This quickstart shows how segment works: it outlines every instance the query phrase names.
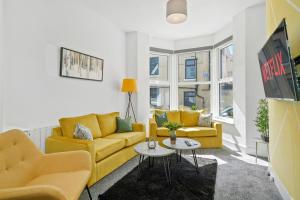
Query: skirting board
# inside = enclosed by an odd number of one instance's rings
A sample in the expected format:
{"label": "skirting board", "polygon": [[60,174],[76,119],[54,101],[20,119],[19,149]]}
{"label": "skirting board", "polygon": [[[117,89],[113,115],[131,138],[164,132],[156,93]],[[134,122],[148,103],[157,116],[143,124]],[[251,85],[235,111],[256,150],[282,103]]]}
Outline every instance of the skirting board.
{"label": "skirting board", "polygon": [[284,200],[293,200],[293,199],[290,195],[288,191],[281,181],[280,180],[278,176],[274,170],[272,169],[271,162],[269,165],[270,179],[273,180],[283,199]]}

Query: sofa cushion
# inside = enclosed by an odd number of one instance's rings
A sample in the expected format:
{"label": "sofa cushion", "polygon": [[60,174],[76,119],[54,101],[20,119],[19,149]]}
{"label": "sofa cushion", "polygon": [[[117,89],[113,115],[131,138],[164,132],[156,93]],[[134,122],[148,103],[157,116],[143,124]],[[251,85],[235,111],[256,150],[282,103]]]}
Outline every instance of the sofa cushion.
{"label": "sofa cushion", "polygon": [[206,114],[201,113],[199,117],[199,119],[198,126],[201,127],[211,127],[212,123],[212,113]]}
{"label": "sofa cushion", "polygon": [[120,150],[125,147],[125,141],[121,139],[108,139],[100,138],[95,140],[94,139],[94,144],[96,156],[96,160],[97,162],[100,161],[114,153]]}
{"label": "sofa cushion", "polygon": [[200,112],[194,111],[180,111],[180,115],[181,121],[183,127],[194,127],[198,125],[199,115],[200,117]]}
{"label": "sofa cushion", "polygon": [[125,145],[127,146],[131,146],[132,145],[140,142],[144,140],[145,140],[146,137],[145,132],[127,132],[125,133],[116,133],[106,136],[105,139],[121,139],[125,141]]}
{"label": "sofa cushion", "polygon": [[[155,114],[161,114],[165,112],[167,113],[167,118],[169,122],[174,122],[180,124],[181,124],[180,117],[180,111],[174,110],[168,111],[170,110],[157,110],[159,109],[155,110]],[[155,118],[155,115],[154,116]]]}
{"label": "sofa cushion", "polygon": [[91,114],[87,115],[75,117],[65,118],[58,119],[62,130],[63,136],[70,137],[68,138],[73,138],[73,134],[75,130],[76,124],[78,123],[88,128],[92,132],[93,136],[93,138],[97,138],[101,137],[101,132],[96,115],[94,114]]}
{"label": "sofa cushion", "polygon": [[79,124],[79,122],[76,126],[74,133],[74,137],[78,139],[87,140],[91,140],[91,141],[93,140],[93,136],[90,130],[86,127],[82,125]]}
{"label": "sofa cushion", "polygon": [[97,114],[97,117],[102,134],[103,138],[104,137],[108,135],[116,132],[117,128],[117,117],[119,117],[119,112],[111,112],[113,113],[103,114]]}
{"label": "sofa cushion", "polygon": [[171,122],[179,124],[181,124],[180,115],[180,111],[168,111],[167,113],[168,121]]}
{"label": "sofa cushion", "polygon": [[[161,128],[157,128],[157,136],[166,137],[170,137],[170,134],[168,128],[162,127]],[[176,136],[179,137],[184,137],[188,136],[186,134],[186,132],[179,131],[179,128],[176,132]]]}
{"label": "sofa cushion", "polygon": [[83,170],[84,171],[67,172],[59,173],[55,173],[39,176],[35,178],[26,184],[26,186],[45,185],[52,186],[58,188],[58,189],[63,191],[67,198],[68,199],[73,200],[77,200],[83,190],[85,185],[89,178],[90,171],[86,170],[87,171]]}
{"label": "sofa cushion", "polygon": [[163,127],[165,123],[166,123],[168,122],[167,113],[165,112],[161,114],[155,114],[155,120],[156,122],[158,127]]}
{"label": "sofa cushion", "polygon": [[117,117],[117,132],[122,133],[127,132],[131,132],[133,131],[131,119],[130,117],[127,117],[123,119],[124,118]]}
{"label": "sofa cushion", "polygon": [[217,132],[215,128],[205,127],[184,127],[177,130],[178,134],[180,132],[185,133],[187,137],[191,137],[191,138],[195,137],[199,137],[216,136],[217,134]]}

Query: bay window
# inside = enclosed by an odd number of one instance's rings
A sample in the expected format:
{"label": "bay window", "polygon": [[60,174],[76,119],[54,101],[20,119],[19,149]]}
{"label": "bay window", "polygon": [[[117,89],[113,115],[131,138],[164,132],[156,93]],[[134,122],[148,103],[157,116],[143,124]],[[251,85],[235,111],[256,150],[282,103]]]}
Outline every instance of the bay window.
{"label": "bay window", "polygon": [[229,123],[233,123],[233,63],[234,47],[232,43],[227,43],[211,49],[179,53],[170,53],[170,54],[155,52],[150,53],[149,67],[150,83],[150,106],[151,110],[156,109],[169,109],[192,110],[202,110],[205,112],[213,112],[214,119],[224,121]]}

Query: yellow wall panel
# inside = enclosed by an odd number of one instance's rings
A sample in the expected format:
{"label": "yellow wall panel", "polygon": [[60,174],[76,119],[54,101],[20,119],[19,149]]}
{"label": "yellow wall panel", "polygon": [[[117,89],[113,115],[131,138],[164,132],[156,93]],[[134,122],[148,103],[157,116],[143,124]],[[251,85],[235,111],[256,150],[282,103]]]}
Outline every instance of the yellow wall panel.
{"label": "yellow wall panel", "polygon": [[[295,102],[271,100],[269,105],[270,111],[270,144],[271,164],[274,171],[278,176],[280,180],[284,185],[293,199],[296,200],[300,200],[300,190],[298,189],[300,185],[300,102]],[[267,14],[267,28],[269,36],[273,32],[283,18],[287,20],[289,40],[292,56],[295,57],[300,54],[300,0],[267,0],[266,12]],[[300,70],[299,66],[297,70]]]}

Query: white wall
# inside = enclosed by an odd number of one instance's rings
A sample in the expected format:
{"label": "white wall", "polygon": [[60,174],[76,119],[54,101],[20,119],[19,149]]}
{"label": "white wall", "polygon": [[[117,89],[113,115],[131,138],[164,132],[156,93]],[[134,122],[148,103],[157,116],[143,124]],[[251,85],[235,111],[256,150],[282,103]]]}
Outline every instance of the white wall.
{"label": "white wall", "polygon": [[[57,0],[6,0],[6,29],[5,47],[7,62],[5,78],[6,86],[5,103],[5,128],[16,127],[28,129],[58,124],[59,117],[85,114],[94,112],[103,113],[113,111],[125,112],[125,94],[120,92],[121,81],[125,75],[125,33],[92,10],[84,6],[83,1],[77,0],[67,0],[63,1]],[[59,51],[62,46],[92,55],[104,59],[104,81],[100,82],[59,77]]]}
{"label": "white wall", "polygon": [[231,23],[229,24],[228,24],[215,33],[213,39],[213,43],[216,44],[225,39],[231,36],[232,36],[233,32],[233,24]]}
{"label": "white wall", "polygon": [[[265,4],[261,4],[248,8],[234,17],[232,26],[233,34],[233,41],[235,46],[234,69],[233,77],[234,85],[233,93],[234,97],[234,127],[228,124],[224,124],[224,135],[223,137],[224,141],[233,144],[238,148],[250,154],[255,154],[255,141],[260,137],[254,122],[256,115],[258,99],[264,98],[264,92],[261,79],[257,54],[265,42]],[[266,146],[261,146],[258,150],[258,155],[266,156]]]}
{"label": "white wall", "polygon": [[149,40],[150,47],[154,47],[164,49],[170,50],[174,50],[175,45],[173,40],[162,39],[155,37],[150,37]]}
{"label": "white wall", "polygon": [[127,67],[126,71],[127,76],[137,79],[138,92],[133,95],[133,102],[134,108],[138,122],[141,122],[148,126],[148,116],[150,112],[149,98],[149,54],[150,40],[148,35],[143,33],[137,32],[127,32],[126,35],[126,63]]}
{"label": "white wall", "polygon": [[193,48],[209,46],[213,45],[214,37],[213,35],[208,35],[206,36],[202,36],[189,38],[177,40],[175,40],[174,45],[174,50],[179,50]]}
{"label": "white wall", "polygon": [[238,131],[238,135],[232,135],[233,141],[238,143],[239,146],[246,147],[246,89],[245,91],[246,85],[246,62],[245,58],[246,50],[246,44],[245,39],[246,35],[245,24],[245,12],[242,12],[233,18],[233,41],[235,50],[234,59],[233,85],[234,83],[233,95],[234,120],[235,127]]}
{"label": "white wall", "polygon": [[[258,53],[264,44],[266,40],[266,14],[265,10],[266,10],[264,3],[247,9],[246,14],[246,47],[247,45],[246,54],[246,93],[246,121],[247,139],[246,137],[247,152],[250,154],[255,154],[255,142],[260,136],[255,125],[254,121],[256,117],[258,101],[265,97],[263,86],[260,73],[260,69],[258,59]],[[260,145],[259,148],[259,153],[262,155],[266,155],[266,146]]]}

